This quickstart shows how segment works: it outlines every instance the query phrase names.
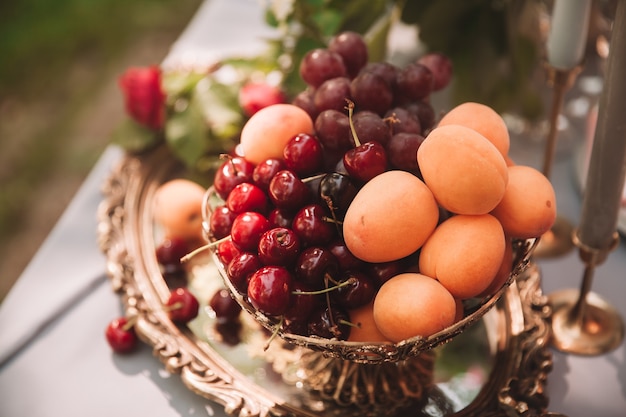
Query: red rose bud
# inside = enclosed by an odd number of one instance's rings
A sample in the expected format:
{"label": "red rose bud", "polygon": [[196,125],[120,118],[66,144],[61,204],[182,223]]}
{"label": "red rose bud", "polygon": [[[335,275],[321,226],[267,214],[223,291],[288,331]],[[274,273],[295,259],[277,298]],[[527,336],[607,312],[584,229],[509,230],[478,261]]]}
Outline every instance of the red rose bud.
{"label": "red rose bud", "polygon": [[128,113],[135,121],[152,129],[156,130],[163,127],[165,119],[165,95],[161,88],[161,72],[159,66],[152,66],[148,67],[130,67],[119,79],[119,83],[125,99],[125,106]]}
{"label": "red rose bud", "polygon": [[264,83],[256,82],[245,84],[241,89],[239,95],[239,99],[240,105],[246,115],[251,116],[258,111],[273,104],[285,103],[287,98],[285,94],[278,88]]}

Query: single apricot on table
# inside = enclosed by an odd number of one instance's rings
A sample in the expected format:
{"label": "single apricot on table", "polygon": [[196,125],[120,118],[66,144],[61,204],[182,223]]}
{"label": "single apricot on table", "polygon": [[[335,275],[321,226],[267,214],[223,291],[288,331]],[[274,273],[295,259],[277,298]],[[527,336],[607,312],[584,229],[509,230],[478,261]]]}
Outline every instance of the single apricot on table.
{"label": "single apricot on table", "polygon": [[202,186],[195,182],[184,178],[178,178],[166,182],[159,186],[155,194],[153,206],[155,222],[161,226],[164,230],[165,235],[169,237],[178,237],[193,243],[200,243],[204,241],[202,233],[202,204],[206,190]]}

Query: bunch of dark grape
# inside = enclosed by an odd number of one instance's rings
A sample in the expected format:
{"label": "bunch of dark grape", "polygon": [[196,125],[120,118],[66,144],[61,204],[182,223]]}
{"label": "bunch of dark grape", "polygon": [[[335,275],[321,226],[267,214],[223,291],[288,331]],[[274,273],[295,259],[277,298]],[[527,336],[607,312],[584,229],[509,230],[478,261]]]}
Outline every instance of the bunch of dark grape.
{"label": "bunch of dark grape", "polygon": [[209,221],[210,234],[218,257],[223,264],[232,285],[256,309],[278,323],[284,332],[302,335],[347,340],[355,323],[351,322],[351,312],[371,303],[378,289],[386,280],[416,264],[417,253],[402,259],[381,263],[370,263],[357,258],[349,251],[343,239],[342,221],[347,209],[359,189],[372,178],[389,169],[405,170],[419,176],[415,155],[426,134],[435,125],[435,114],[429,100],[431,93],[445,87],[451,78],[451,62],[441,54],[430,54],[403,68],[384,62],[368,62],[368,51],[363,38],[356,33],[346,32],[333,37],[326,48],[310,51],[301,61],[300,74],[309,87],[294,98],[293,104],[305,110],[314,122],[314,133],[301,133],[291,138],[284,148],[282,158],[270,158],[256,164],[240,156],[230,156],[223,162],[214,179],[214,190],[224,202],[212,211]]}
{"label": "bunch of dark grape", "polygon": [[325,150],[327,163],[332,168],[342,157],[347,150],[355,147],[354,137],[349,126],[346,99],[355,103],[353,123],[360,142],[375,142],[383,146],[389,168],[403,169],[417,174],[418,170],[414,155],[420,143],[435,123],[436,116],[429,100],[431,93],[442,89],[448,85],[452,75],[451,61],[443,54],[431,53],[402,68],[387,62],[368,62],[367,48],[361,36],[351,31],[332,38],[326,49],[315,49],[306,54],[300,65],[300,75],[309,87],[295,97],[294,103],[307,111],[315,123],[316,133]]}

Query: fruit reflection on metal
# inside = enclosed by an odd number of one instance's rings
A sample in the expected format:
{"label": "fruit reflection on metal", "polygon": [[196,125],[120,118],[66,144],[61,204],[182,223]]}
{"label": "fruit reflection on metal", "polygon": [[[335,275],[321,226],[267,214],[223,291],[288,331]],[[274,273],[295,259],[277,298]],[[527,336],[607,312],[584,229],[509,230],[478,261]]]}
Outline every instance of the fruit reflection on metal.
{"label": "fruit reflection on metal", "polygon": [[[558,121],[562,110],[565,94],[573,84],[578,74],[582,68],[578,66],[571,69],[565,70],[549,67],[549,82],[553,88],[553,96],[549,120],[549,129],[546,141],[542,172],[547,178],[551,177],[555,151],[558,137]],[[550,230],[543,235],[536,249],[534,255],[539,258],[553,258],[565,255],[571,251],[574,247],[571,240],[571,234],[574,227],[568,220],[557,214],[556,221]]]}
{"label": "fruit reflection on metal", "polygon": [[613,245],[606,250],[594,250],[581,242],[577,233],[573,233],[573,241],[579,249],[580,256],[585,265],[583,277],[580,290],[572,289],[563,289],[549,295],[553,310],[551,342],[555,348],[564,352],[585,355],[599,355],[612,351],[622,344],[624,336],[624,324],[619,313],[612,305],[597,294],[591,291],[591,286],[596,266],[604,262],[609,252],[616,248],[619,241],[619,235],[615,232]]}

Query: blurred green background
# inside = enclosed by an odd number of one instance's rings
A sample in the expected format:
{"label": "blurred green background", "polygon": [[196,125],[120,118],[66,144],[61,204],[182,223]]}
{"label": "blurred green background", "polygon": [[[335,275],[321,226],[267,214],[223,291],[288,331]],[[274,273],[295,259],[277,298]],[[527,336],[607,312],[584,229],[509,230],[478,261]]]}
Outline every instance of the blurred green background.
{"label": "blurred green background", "polygon": [[0,301],[4,297],[50,231],[107,144],[113,128],[124,116],[121,95],[117,86],[117,78],[128,66],[159,64],[203,1],[199,0],[21,0],[13,2],[0,2]]}

